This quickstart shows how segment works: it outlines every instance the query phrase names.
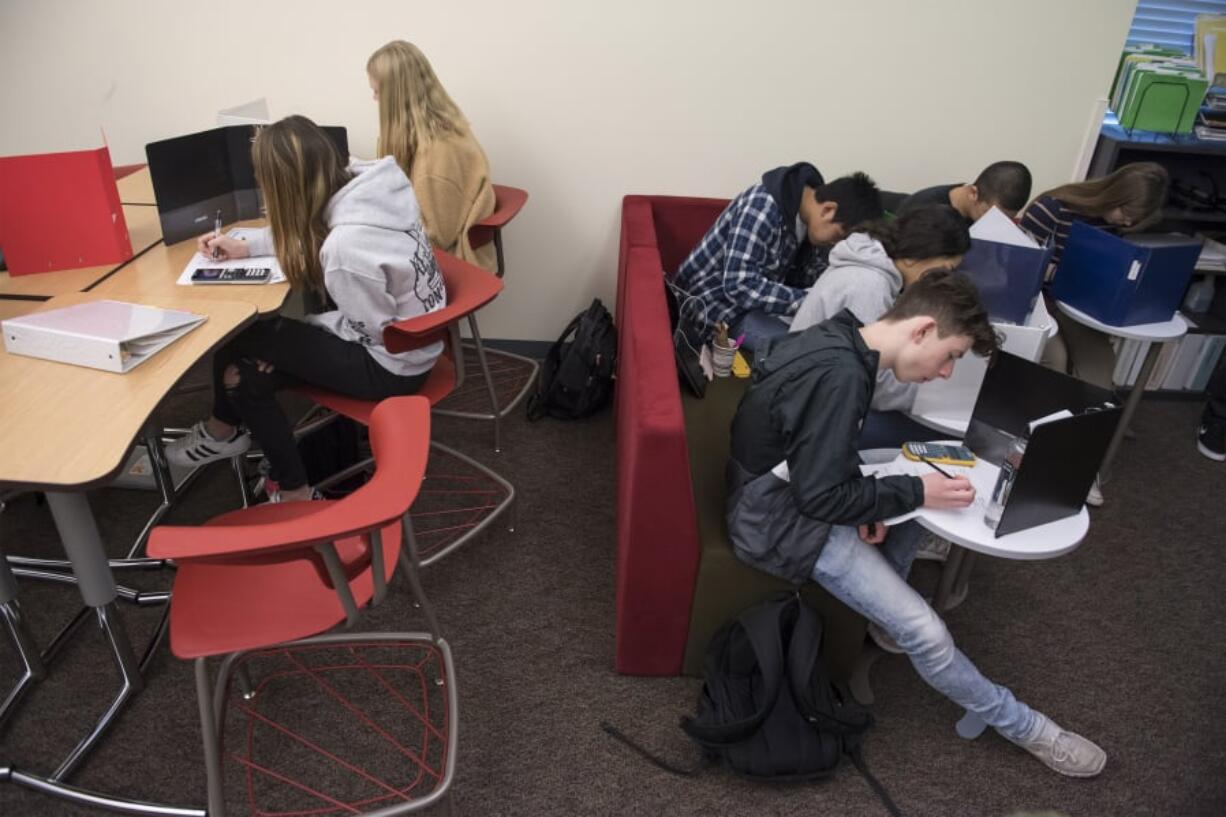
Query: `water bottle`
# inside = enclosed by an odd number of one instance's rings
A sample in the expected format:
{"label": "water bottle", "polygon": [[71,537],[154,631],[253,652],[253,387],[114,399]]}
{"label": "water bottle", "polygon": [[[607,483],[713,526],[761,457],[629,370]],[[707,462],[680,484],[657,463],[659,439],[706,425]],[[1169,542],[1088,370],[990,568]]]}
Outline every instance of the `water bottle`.
{"label": "water bottle", "polygon": [[998,526],[1013,485],[1017,477],[1028,441],[1028,436],[1022,436],[1014,439],[1008,452],[1002,462],[1001,467],[984,516],[984,524],[994,531]]}

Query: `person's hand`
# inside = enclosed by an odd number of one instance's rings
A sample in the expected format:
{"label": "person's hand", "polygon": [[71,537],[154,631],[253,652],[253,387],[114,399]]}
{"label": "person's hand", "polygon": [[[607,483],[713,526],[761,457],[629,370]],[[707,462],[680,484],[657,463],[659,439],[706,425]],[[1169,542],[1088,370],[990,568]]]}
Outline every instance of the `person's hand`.
{"label": "person's hand", "polygon": [[219,235],[215,232],[209,232],[199,237],[197,241],[199,253],[207,259],[228,260],[248,257],[250,253],[246,242],[229,236]]}
{"label": "person's hand", "polygon": [[940,474],[932,473],[921,477],[924,487],[924,497],[923,506],[936,509],[953,509],[964,508],[970,505],[975,497],[975,489],[967,478],[963,476],[948,478]]}
{"label": "person's hand", "polygon": [[258,358],[253,361],[258,371],[262,373],[270,373],[274,371],[274,366],[270,363],[264,360]]}
{"label": "person's hand", "polygon": [[871,545],[879,544],[885,540],[888,526],[883,522],[873,522],[865,524],[858,525],[858,534],[860,539],[865,543]]}

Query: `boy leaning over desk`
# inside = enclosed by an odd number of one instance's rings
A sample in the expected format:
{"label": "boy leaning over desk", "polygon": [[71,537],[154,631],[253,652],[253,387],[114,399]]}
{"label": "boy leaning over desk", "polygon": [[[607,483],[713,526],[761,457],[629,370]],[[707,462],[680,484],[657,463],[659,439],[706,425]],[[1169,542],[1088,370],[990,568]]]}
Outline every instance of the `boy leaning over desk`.
{"label": "boy leaning over desk", "polygon": [[948,478],[936,472],[921,477],[898,475],[877,478],[861,474],[856,442],[870,403],[878,370],[889,368],[902,383],[950,377],[956,361],[970,350],[985,356],[996,351],[996,338],[974,285],[964,276],[936,270],[904,290],[897,303],[878,321],[862,326],[849,311],[774,343],[754,369],[753,378],[733,420],[727,515],[729,533],[738,557],[752,566],[796,583],[813,579],[892,638],[906,652],[923,680],[1059,773],[1079,778],[1098,775],[1106,763],[1106,752],[1089,740],[1066,730],[1016,698],[1010,690],[987,679],[955,645],[939,615],[905,580],[920,539],[918,525],[911,521],[888,531],[882,521],[920,508],[966,508],[974,501],[974,489],[965,477]]}

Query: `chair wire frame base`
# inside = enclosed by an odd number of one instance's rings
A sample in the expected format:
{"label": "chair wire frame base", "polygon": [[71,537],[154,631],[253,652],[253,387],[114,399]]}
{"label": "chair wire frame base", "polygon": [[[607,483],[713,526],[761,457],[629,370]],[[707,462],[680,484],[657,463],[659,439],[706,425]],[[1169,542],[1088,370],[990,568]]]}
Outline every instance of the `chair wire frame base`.
{"label": "chair wire frame base", "polygon": [[[389,817],[423,809],[445,799],[450,813],[458,736],[458,700],[452,656],[416,574],[421,562],[408,515],[402,520],[404,547],[399,558],[415,599],[427,619],[428,632],[376,633],[333,632],[267,648],[225,655],[213,680],[204,657],[195,659],[195,676],[208,778],[208,817],[224,817],[227,790],[223,761],[231,760],[241,771],[241,782],[232,781],[229,790],[245,790],[251,814],[261,817],[309,817],[332,814],[360,814]],[[297,700],[279,708],[278,697],[303,689],[316,696],[309,707]],[[364,744],[362,748],[336,746],[336,742]],[[305,712],[314,723],[302,723]]]}
{"label": "chair wire frame base", "polygon": [[[434,407],[433,412],[440,415],[489,421],[493,424],[494,451],[499,453],[502,448],[501,421],[523,401],[530,391],[539,373],[539,363],[533,359],[506,351],[485,348],[474,314],[467,317],[472,341],[460,344],[458,326],[453,333],[453,347],[461,351],[456,356],[456,387],[451,395]],[[474,382],[465,375],[472,362],[469,358],[470,351],[475,358],[481,376],[481,382]],[[498,365],[491,365],[491,357]]]}

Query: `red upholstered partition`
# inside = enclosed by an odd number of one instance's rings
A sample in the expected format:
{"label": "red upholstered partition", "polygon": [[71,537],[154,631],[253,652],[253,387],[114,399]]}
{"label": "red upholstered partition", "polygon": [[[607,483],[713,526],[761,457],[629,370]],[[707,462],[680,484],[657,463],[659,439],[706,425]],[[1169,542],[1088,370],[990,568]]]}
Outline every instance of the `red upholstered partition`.
{"label": "red upholstered partition", "polygon": [[618,466],[616,628],[616,670],[626,674],[673,675],[681,673],[700,551],[678,379],[674,363],[664,284],[664,271],[674,271],[726,205],[724,200],[668,197],[627,196],[623,203],[616,317],[619,340],[616,404]]}

